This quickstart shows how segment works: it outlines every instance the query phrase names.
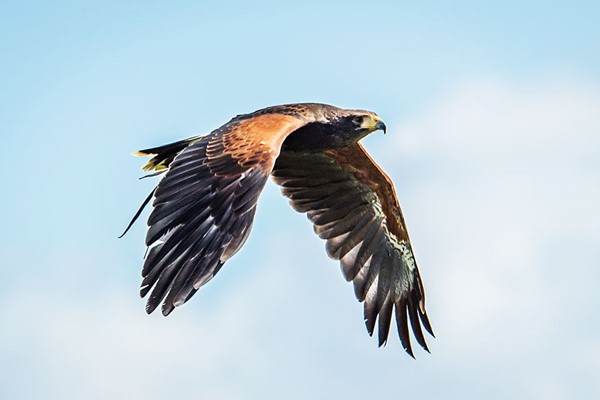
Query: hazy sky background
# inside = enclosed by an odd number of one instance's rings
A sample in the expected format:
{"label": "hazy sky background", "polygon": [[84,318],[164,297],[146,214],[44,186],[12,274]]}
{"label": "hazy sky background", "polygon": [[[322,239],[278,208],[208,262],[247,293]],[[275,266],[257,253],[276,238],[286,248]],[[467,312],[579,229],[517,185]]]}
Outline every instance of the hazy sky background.
{"label": "hazy sky background", "polygon": [[[0,99],[2,191],[0,202],[0,397],[4,399],[204,398],[209,399],[407,398],[418,399],[600,399],[600,211],[600,3],[592,1],[414,2],[264,2],[257,4],[219,1],[41,2],[0,1]],[[437,338],[428,340],[432,355],[416,348],[416,361],[404,353],[395,334],[385,348],[378,349],[376,339],[368,337],[362,319],[362,307],[304,216],[293,211],[273,183],[268,185],[260,201],[254,229],[246,245],[192,301],[169,316],[147,315],[138,294],[146,224],[138,223],[124,239],[116,239],[156,181],[138,181],[144,160],[129,156],[129,152],[210,131],[235,115],[277,103],[312,101],[376,111],[388,125],[388,136],[376,133],[363,142],[393,179],[408,223],[427,293],[427,307]]]}

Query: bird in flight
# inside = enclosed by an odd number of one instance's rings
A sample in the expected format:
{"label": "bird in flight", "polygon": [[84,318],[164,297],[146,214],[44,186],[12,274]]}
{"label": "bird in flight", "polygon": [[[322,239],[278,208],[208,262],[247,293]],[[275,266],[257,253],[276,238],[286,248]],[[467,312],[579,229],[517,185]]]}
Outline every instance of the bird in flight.
{"label": "bird in flight", "polygon": [[153,199],[145,242],[148,248],[142,271],[141,297],[149,296],[146,309],[151,314],[162,302],[162,312],[165,316],[190,299],[198,289],[212,279],[226,262],[242,247],[250,232],[259,196],[270,175],[297,212],[306,213],[319,237],[326,240],[326,250],[329,257],[340,261],[345,280],[353,282],[356,297],[364,304],[364,318],[369,335],[373,335],[377,319],[379,347],[387,342],[393,311],[401,343],[406,352],[414,357],[409,336],[409,320],[415,340],[429,352],[421,326],[433,336],[425,305],[425,294],[402,213],[391,180],[371,158],[359,141],[376,130],[386,131],[386,126],[374,112],[360,110],[347,110],[324,104],[303,103],[268,107],[248,114],[239,115],[207,135],[194,137],[162,146],[139,151],[135,155],[152,156],[142,169],[164,175],[142,205],[125,231],[129,229],[146,205]]}

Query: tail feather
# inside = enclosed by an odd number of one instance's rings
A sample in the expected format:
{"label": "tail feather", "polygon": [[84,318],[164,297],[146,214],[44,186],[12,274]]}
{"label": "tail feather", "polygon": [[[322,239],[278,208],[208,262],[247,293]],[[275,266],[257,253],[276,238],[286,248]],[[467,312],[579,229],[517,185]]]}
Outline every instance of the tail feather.
{"label": "tail feather", "polygon": [[[154,156],[141,168],[145,171],[156,171],[156,172],[145,176],[139,179],[158,175],[165,172],[169,167],[174,158],[183,151],[186,147],[202,138],[202,136],[196,136],[191,138],[190,138],[158,147],[141,150],[133,153],[133,155],[140,156],[146,156],[150,155]],[[145,207],[152,199],[156,190],[156,187],[147,197],[142,204],[123,233],[119,238],[123,237],[129,230],[138,218]]]}
{"label": "tail feather", "polygon": [[175,157],[191,144],[199,140],[203,136],[197,136],[190,138],[158,147],[141,150],[133,153],[133,155],[140,156],[146,156],[150,155],[154,156],[141,168],[145,171],[161,171],[167,169]]}

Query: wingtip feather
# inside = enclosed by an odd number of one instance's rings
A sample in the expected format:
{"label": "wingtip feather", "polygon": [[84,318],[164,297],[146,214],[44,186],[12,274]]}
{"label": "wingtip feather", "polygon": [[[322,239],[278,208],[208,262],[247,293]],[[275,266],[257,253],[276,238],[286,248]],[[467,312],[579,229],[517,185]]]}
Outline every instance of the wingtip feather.
{"label": "wingtip feather", "polygon": [[431,336],[435,338],[435,335],[432,329],[430,322],[426,313],[423,313],[419,310],[418,309],[420,319],[423,325],[426,330]]}

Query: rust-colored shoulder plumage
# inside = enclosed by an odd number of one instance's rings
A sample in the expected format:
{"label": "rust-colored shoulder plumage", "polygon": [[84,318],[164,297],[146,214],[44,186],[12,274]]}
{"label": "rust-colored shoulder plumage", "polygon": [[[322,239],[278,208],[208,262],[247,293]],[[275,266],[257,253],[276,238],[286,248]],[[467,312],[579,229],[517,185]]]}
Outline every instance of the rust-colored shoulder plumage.
{"label": "rust-colored shoulder plumage", "polygon": [[162,302],[162,312],[166,316],[175,308],[190,299],[199,288],[213,278],[227,260],[241,248],[250,233],[259,194],[271,174],[297,211],[306,212],[318,235],[327,241],[327,252],[332,258],[340,260],[345,279],[353,282],[357,298],[364,303],[365,322],[371,335],[378,320],[380,346],[387,341],[393,309],[401,341],[407,352],[412,355],[408,327],[409,321],[417,342],[427,350],[421,326],[432,334],[425,308],[425,295],[402,214],[391,181],[358,143],[362,137],[385,126],[374,113],[362,110],[346,110],[323,104],[303,103],[270,107],[248,114],[239,115],[206,136],[199,136],[163,146],[142,150],[139,154],[153,156],[143,169],[165,174],[141,208],[153,199],[146,242],[149,249],[144,263],[141,296],[149,295],[147,311],[152,313]]}
{"label": "rust-colored shoulder plumage", "polygon": [[260,165],[265,174],[269,174],[283,142],[288,135],[311,120],[310,116],[299,117],[281,114],[264,114],[251,118],[231,122],[221,134],[213,135],[207,146],[207,155],[213,166],[213,173],[222,173],[216,165],[222,165],[227,160],[233,161],[242,168],[247,168]]}

